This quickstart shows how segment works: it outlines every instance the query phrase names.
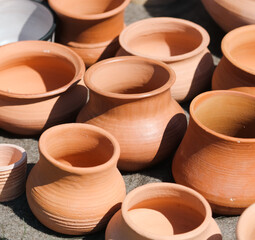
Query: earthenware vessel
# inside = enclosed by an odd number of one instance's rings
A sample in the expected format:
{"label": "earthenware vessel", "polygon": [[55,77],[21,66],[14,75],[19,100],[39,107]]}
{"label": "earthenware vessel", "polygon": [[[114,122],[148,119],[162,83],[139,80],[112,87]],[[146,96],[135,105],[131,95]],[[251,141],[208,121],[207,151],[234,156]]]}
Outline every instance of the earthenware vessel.
{"label": "earthenware vessel", "polygon": [[41,41],[22,41],[5,45],[0,48],[0,53],[1,57],[0,62],[0,127],[8,131],[19,134],[28,135],[37,134],[49,127],[53,125],[68,121],[72,121],[76,116],[81,107],[86,103],[87,91],[82,81],[85,69],[84,63],[80,57],[68,48],[56,43]]}
{"label": "earthenware vessel", "polygon": [[244,25],[253,24],[255,23],[255,17],[254,13],[255,9],[255,2],[252,0],[241,0],[237,1],[229,0],[202,0],[202,2],[205,8],[214,20],[223,30],[227,32],[233,30],[233,29]]}
{"label": "earthenware vessel", "polygon": [[105,0],[107,1],[93,0],[86,1],[80,0],[73,1],[67,0],[48,0],[50,7],[55,11],[59,18],[59,28],[58,41],[69,46],[81,56],[88,67],[97,61],[105,58],[114,56],[119,47],[118,40],[118,36],[124,27],[124,11],[131,0]]}
{"label": "earthenware vessel", "polygon": [[168,239],[179,240],[203,240],[207,239],[214,240],[221,240],[222,238],[220,230],[212,216],[211,208],[203,196],[191,189],[174,183],[152,183],[137,188],[129,193],[123,202],[121,209],[113,217],[110,221],[107,227],[105,237],[106,240],[156,240],[164,240]]}
{"label": "earthenware vessel", "polygon": [[0,25],[0,45],[2,45],[13,42],[25,40],[41,40],[54,41],[55,24],[53,15],[50,10],[41,4],[36,2],[24,0],[0,0],[0,14],[1,18]]}
{"label": "earthenware vessel", "polygon": [[27,181],[26,192],[29,205],[34,214],[42,224],[57,232],[74,235],[79,235],[97,231],[104,227],[108,222],[111,217],[120,207],[120,205],[126,194],[125,184],[121,175],[116,166],[120,152],[119,144],[113,136],[102,129],[94,126],[85,124],[70,123],[52,127],[44,132],[39,139],[39,145],[40,157],[39,161],[32,169]]}
{"label": "earthenware vessel", "polygon": [[207,48],[210,40],[208,33],[200,26],[192,22],[181,19],[164,17],[162,18],[152,18],[138,21],[130,25],[122,31],[119,38],[121,49],[117,52],[117,56],[124,55],[129,55],[140,56],[158,60],[164,62],[174,70],[176,74],[176,80],[171,89],[171,93],[174,99],[180,102],[189,100],[193,98],[198,94],[210,87],[212,73],[214,68],[212,56]]}
{"label": "earthenware vessel", "polygon": [[252,204],[243,212],[238,221],[237,226],[236,232],[237,236],[237,240],[253,240],[255,235],[254,217],[255,211],[255,204]]}
{"label": "earthenware vessel", "polygon": [[26,152],[22,147],[12,144],[5,144],[1,143],[0,146],[0,202],[9,201],[14,199],[20,196],[25,190],[26,175],[27,161],[27,156]]}
{"label": "earthenware vessel", "polygon": [[192,102],[190,106],[190,122],[186,133],[173,159],[172,170],[174,178],[176,182],[192,188],[201,193],[210,203],[215,213],[227,215],[234,215],[239,214],[252,203],[255,202],[255,190],[253,184],[255,181],[255,97],[250,95],[233,91],[210,91],[202,94],[196,97]]}
{"label": "earthenware vessel", "polygon": [[122,170],[135,171],[152,165],[166,158],[176,149],[182,138],[186,129],[186,118],[183,110],[177,102],[170,96],[170,88],[175,80],[175,73],[166,65],[158,61],[134,56],[127,56],[108,59],[95,64],[88,70],[85,76],[85,84],[89,90],[90,98],[88,102],[82,109],[78,115],[77,122],[87,123],[101,127],[110,132],[115,136],[120,144],[121,152],[118,167]]}
{"label": "earthenware vessel", "polygon": [[237,91],[245,92],[250,94],[255,95],[255,60],[254,56],[255,52],[255,25],[250,25],[241,27],[231,31],[223,38],[221,48],[222,48],[223,56],[215,71],[213,75],[212,84],[212,89],[218,90],[221,89],[229,89]]}

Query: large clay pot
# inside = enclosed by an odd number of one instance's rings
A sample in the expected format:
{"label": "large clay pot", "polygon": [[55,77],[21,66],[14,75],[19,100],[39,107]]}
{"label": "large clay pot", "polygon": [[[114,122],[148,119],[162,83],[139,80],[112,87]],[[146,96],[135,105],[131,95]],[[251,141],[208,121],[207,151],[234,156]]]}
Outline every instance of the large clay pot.
{"label": "large clay pot", "polygon": [[27,135],[38,134],[50,126],[64,122],[73,120],[76,116],[81,107],[85,104],[87,96],[87,92],[82,80],[85,69],[83,61],[79,56],[69,49],[59,44],[41,41],[24,41],[5,45],[0,48],[0,53],[1,57],[0,64],[0,127],[8,131],[19,134]]}
{"label": "large clay pot", "polygon": [[113,136],[104,130],[94,126],[85,124],[70,123],[52,127],[44,132],[39,139],[39,144],[40,158],[38,163],[34,166],[29,175],[26,188],[27,199],[31,209],[34,214],[42,224],[55,231],[66,234],[78,235],[98,231],[106,225],[111,217],[120,207],[120,205],[126,194],[125,184],[121,175],[116,166],[120,152],[119,144]]}
{"label": "large clay pot", "polygon": [[255,52],[255,25],[250,25],[235,29],[230,32],[223,38],[221,47],[223,53],[223,57],[214,72],[212,82],[212,89],[216,90],[225,89],[229,89],[244,92],[255,95],[255,60],[254,56]]}
{"label": "large clay pot", "polygon": [[105,240],[164,240],[168,239],[177,240],[221,240],[222,238],[220,230],[212,216],[211,208],[203,196],[191,189],[177,184],[169,183],[152,183],[137,188],[128,194],[122,204],[121,210],[116,213],[110,221],[106,229]]}
{"label": "large clay pot", "polygon": [[212,56],[207,48],[210,40],[208,33],[200,26],[192,22],[186,20],[174,18],[151,18],[149,19],[141,20],[130,25],[122,31],[119,38],[121,49],[117,52],[117,56],[124,55],[128,55],[141,56],[162,61],[172,68],[176,74],[176,80],[171,89],[171,93],[174,99],[180,102],[190,100],[203,91],[207,90],[210,86],[212,73],[214,68]]}
{"label": "large clay pot", "polygon": [[253,24],[255,23],[255,17],[254,13],[255,9],[255,2],[252,0],[202,0],[202,2],[205,8],[214,20],[223,30],[227,32],[233,30],[233,29],[244,25]]}
{"label": "large clay pot", "polygon": [[170,96],[170,88],[174,82],[175,78],[174,72],[166,65],[158,61],[139,57],[130,56],[108,59],[95,64],[90,68],[85,76],[85,84],[89,90],[90,98],[86,106],[82,109],[77,118],[77,122],[89,123],[101,127],[110,132],[115,136],[120,144],[121,150],[120,159],[118,163],[118,167],[123,170],[134,171],[150,166],[168,157],[176,149],[182,138],[186,129],[186,118],[183,110],[177,102]]}
{"label": "large clay pot", "polygon": [[105,58],[114,56],[119,47],[118,40],[118,36],[124,27],[124,11],[131,0],[107,0],[103,1],[99,0],[77,0],[73,1],[67,0],[49,0],[49,5],[56,13],[60,19],[59,26],[60,26],[59,30],[58,41],[69,46],[73,50],[77,52],[83,59],[86,65],[89,66],[97,61]]}
{"label": "large clay pot", "polygon": [[245,208],[255,201],[255,191],[254,187],[255,177],[255,97],[242,93],[231,91],[211,91],[197,96],[192,102],[190,106],[190,122],[186,133],[174,157],[172,166],[173,176],[177,183],[185,185],[194,189],[201,193],[210,203],[215,213],[230,215],[240,214]]}

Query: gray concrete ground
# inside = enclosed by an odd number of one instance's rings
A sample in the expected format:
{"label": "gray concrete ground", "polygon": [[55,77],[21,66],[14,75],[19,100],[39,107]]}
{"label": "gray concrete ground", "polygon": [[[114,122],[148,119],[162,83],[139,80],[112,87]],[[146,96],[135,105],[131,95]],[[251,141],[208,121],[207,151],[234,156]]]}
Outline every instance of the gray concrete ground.
{"label": "gray concrete ground", "polygon": [[[104,231],[86,236],[80,236],[76,237],[58,234],[48,229],[38,222],[30,210],[27,203],[25,193],[15,200],[0,204],[0,239],[7,239],[11,240],[20,239],[71,239],[104,240]],[[148,4],[143,6],[132,3],[127,7],[125,19],[127,24],[144,18],[164,16],[183,18],[196,22],[206,28],[211,37],[211,42],[209,47],[214,57],[215,64],[217,64],[221,56],[220,45],[221,40],[225,33],[217,26],[206,12],[201,4],[200,0],[170,0],[168,5],[163,7],[159,5],[152,7]],[[122,173],[125,181],[128,192],[138,186],[151,182],[173,182],[171,174],[170,165],[170,161],[165,161],[157,166],[137,173]],[[38,160],[38,148],[37,150],[38,137],[32,138],[15,136],[0,129],[0,143],[11,143],[19,145],[26,149],[28,153],[28,170],[30,170]],[[238,217],[214,216],[222,231],[224,240],[231,240],[235,239],[235,230]],[[187,110],[189,105],[187,102],[183,107]]]}

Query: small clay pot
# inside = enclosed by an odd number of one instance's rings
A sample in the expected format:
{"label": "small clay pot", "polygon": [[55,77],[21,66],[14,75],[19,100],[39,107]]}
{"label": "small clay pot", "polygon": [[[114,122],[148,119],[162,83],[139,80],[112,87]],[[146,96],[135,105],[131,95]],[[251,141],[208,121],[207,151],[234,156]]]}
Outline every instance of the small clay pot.
{"label": "small clay pot", "polygon": [[24,41],[5,45],[0,48],[0,56],[1,54],[0,67],[0,127],[11,132],[24,135],[30,135],[37,134],[49,127],[64,122],[73,121],[81,107],[84,105],[87,99],[87,91],[82,81],[85,70],[84,64],[81,58],[68,48],[56,43],[41,41]]}
{"label": "small clay pot", "polygon": [[244,92],[255,95],[255,63],[254,59],[255,49],[255,25],[249,25],[247,26],[241,27],[231,31],[223,38],[221,48],[222,48],[223,56],[216,69],[213,75],[212,84],[212,89],[216,90],[227,89]]}
{"label": "small clay pot", "polygon": [[169,239],[176,240],[203,240],[208,239],[217,240],[221,240],[222,238],[220,230],[212,216],[211,208],[206,200],[200,194],[189,188],[177,184],[169,183],[152,183],[137,188],[129,193],[124,200],[120,211],[117,212],[110,221],[106,229],[105,240],[156,240],[165,240]]}
{"label": "small clay pot", "polygon": [[90,98],[88,102],[82,109],[78,115],[77,122],[87,123],[101,127],[113,134],[117,139],[120,144],[121,152],[118,166],[121,170],[134,171],[148,167],[165,159],[175,151],[185,132],[187,123],[185,115],[183,110],[180,106],[170,95],[170,88],[174,82],[175,76],[173,70],[163,63],[150,59],[132,56],[127,56],[108,59],[95,64],[91,66],[85,75],[85,84],[89,90]]}
{"label": "small clay pot", "polygon": [[250,95],[233,91],[210,91],[197,96],[191,103],[190,108],[190,122],[186,133],[173,159],[172,170],[175,181],[180,184],[190,187],[201,193],[210,203],[214,212],[226,215],[234,215],[239,214],[247,207],[255,201],[255,190],[253,185],[255,178],[255,97]]}
{"label": "small clay pot", "polygon": [[27,163],[27,156],[26,152],[23,148],[16,145],[10,144],[0,144],[0,202],[10,201],[20,196],[25,190],[26,175]]}
{"label": "small clay pot", "polygon": [[27,181],[26,192],[28,203],[33,213],[42,224],[51,229],[57,232],[74,235],[79,235],[97,231],[105,227],[111,217],[119,208],[126,194],[125,185],[124,181],[116,166],[120,152],[119,144],[112,135],[100,128],[91,125],[83,124],[71,123],[52,127],[44,132],[39,139],[39,144],[40,158],[38,163],[34,166],[29,175]]}
{"label": "small clay pot", "polygon": [[255,17],[254,13],[255,7],[255,2],[252,0],[243,0],[239,1],[227,0],[202,0],[202,2],[205,8],[214,20],[223,30],[227,32],[244,25],[253,24],[255,23]]}
{"label": "small clay pot", "polygon": [[254,217],[255,213],[255,203],[251,205],[242,213],[242,214],[239,219],[237,225],[236,233],[237,237],[237,240],[253,240],[255,235]]}
{"label": "small clay pot", "polygon": [[190,100],[203,91],[207,90],[210,86],[211,78],[214,68],[212,56],[207,48],[210,40],[208,33],[200,26],[192,22],[186,20],[174,18],[165,18],[153,18],[141,20],[130,25],[122,31],[119,38],[121,49],[117,52],[117,56],[128,55],[140,56],[158,60],[164,62],[174,70],[176,74],[176,80],[171,89],[171,93],[174,99],[180,102]]}

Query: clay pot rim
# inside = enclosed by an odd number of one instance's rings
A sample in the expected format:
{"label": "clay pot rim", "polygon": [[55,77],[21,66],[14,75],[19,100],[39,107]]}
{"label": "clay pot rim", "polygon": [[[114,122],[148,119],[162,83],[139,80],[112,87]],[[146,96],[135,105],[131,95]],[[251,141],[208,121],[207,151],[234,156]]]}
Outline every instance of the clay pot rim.
{"label": "clay pot rim", "polygon": [[[120,147],[118,142],[114,136],[105,130],[99,127],[93,125],[82,123],[68,123],[66,124],[62,124],[54,126],[44,131],[40,137],[38,145],[40,153],[53,165],[61,170],[75,174],[81,174],[79,175],[88,174],[99,173],[113,167],[113,166],[117,166],[117,162],[119,158],[120,154]],[[87,130],[93,131],[102,135],[105,137],[112,143],[113,147],[113,153],[110,159],[106,162],[102,164],[96,166],[90,167],[77,167],[69,166],[54,159],[48,152],[46,148],[47,136],[50,133],[60,129],[72,129],[75,128],[86,131]]]}
{"label": "clay pot rim", "polygon": [[[144,19],[133,23],[128,26],[120,33],[119,40],[121,46],[124,50],[133,55],[138,56],[149,58],[153,58],[153,59],[165,62],[172,62],[184,60],[192,57],[198,54],[207,48],[210,42],[210,37],[207,31],[201,26],[191,21],[177,18],[169,17],[156,17],[152,18]],[[136,28],[141,28],[141,26],[150,24],[150,22],[156,23],[160,24],[161,23],[169,22],[170,24],[174,23],[186,25],[186,26],[191,27],[198,31],[201,34],[202,40],[199,46],[193,50],[184,54],[166,57],[154,57],[139,53],[140,52],[134,51],[127,46],[129,45],[125,43],[125,35],[128,34],[128,31],[131,31]]]}
{"label": "clay pot rim", "polygon": [[[7,48],[15,48],[24,49],[28,46],[30,50],[32,46],[39,47],[35,54],[33,48],[31,51],[31,56],[36,56],[36,54],[41,52],[42,46],[46,48],[43,52],[47,53],[47,51],[52,55],[52,50],[54,46],[54,56],[60,56],[68,60],[73,66],[75,70],[75,73],[72,80],[68,83],[59,88],[49,91],[41,93],[24,94],[18,93],[13,93],[5,91],[0,90],[0,96],[11,98],[22,99],[34,99],[45,98],[57,95],[66,91],[72,86],[78,83],[83,77],[85,70],[85,66],[83,61],[79,55],[74,52],[74,51],[63,45],[56,43],[46,41],[36,40],[30,40],[26,41],[22,41],[10,43],[0,47],[0,52]],[[47,47],[52,48],[50,50],[47,50]],[[25,53],[29,52],[26,49],[24,52]]]}
{"label": "clay pot rim", "polygon": [[241,138],[228,136],[224,134],[219,133],[205,126],[199,121],[195,115],[195,106],[198,101],[202,102],[206,100],[208,95],[209,96],[214,97],[214,96],[221,95],[225,96],[228,95],[253,99],[255,103],[255,98],[254,96],[247,93],[240,92],[236,91],[226,90],[212,90],[214,91],[210,91],[202,93],[195,97],[192,101],[190,105],[190,116],[197,125],[206,132],[212,135],[224,140],[229,141],[240,144],[241,143],[255,143],[255,138]]}
{"label": "clay pot rim", "polygon": [[15,149],[19,151],[22,155],[20,159],[16,162],[12,164],[4,166],[0,166],[0,173],[6,171],[11,170],[20,166],[24,163],[26,163],[27,159],[27,154],[25,149],[20,146],[13,144],[1,143],[0,146],[0,148],[2,148],[6,147]]}
{"label": "clay pot rim", "polygon": [[[151,97],[163,92],[169,90],[172,85],[174,84],[176,77],[176,75],[172,68],[168,66],[164,63],[157,60],[151,59],[146,58],[138,56],[121,56],[119,57],[115,57],[106,59],[94,64],[89,68],[85,74],[84,79],[85,85],[92,91],[104,96],[117,99],[140,99],[148,97]],[[91,82],[91,75],[98,69],[102,66],[104,65],[113,63],[118,62],[123,62],[125,61],[138,61],[145,62],[160,66],[161,67],[169,73],[169,78],[167,82],[162,86],[161,87],[154,90],[142,93],[132,94],[113,93],[113,92],[104,91],[97,87],[93,84]]]}
{"label": "clay pot rim", "polygon": [[222,40],[221,45],[221,47],[223,54],[235,67],[253,75],[255,75],[255,69],[253,70],[243,65],[240,65],[238,61],[233,58],[228,48],[228,44],[240,35],[247,34],[248,36],[249,32],[255,31],[255,24],[250,24],[252,25],[246,25],[235,29],[226,34]]}
{"label": "clay pot rim", "polygon": [[212,218],[212,211],[209,204],[203,196],[199,193],[192,189],[182,185],[174,183],[165,183],[162,182],[158,183],[150,183],[136,188],[127,194],[127,195],[122,204],[121,210],[123,218],[127,225],[137,233],[147,239],[168,240],[169,240],[169,236],[159,236],[155,234],[145,232],[142,230],[132,221],[127,213],[130,207],[128,206],[133,197],[136,195],[142,194],[145,191],[153,191],[157,192],[157,189],[162,188],[168,189],[170,188],[178,190],[184,191],[194,196],[199,199],[204,206],[205,208],[206,214],[203,221],[197,228],[185,233],[179,234],[178,234],[171,236],[171,239],[176,240],[186,239],[185,237],[191,238],[195,238],[199,234],[206,230],[206,229],[211,222]]}
{"label": "clay pot rim", "polygon": [[123,0],[123,3],[121,4],[116,8],[109,11],[103,13],[93,14],[86,14],[81,16],[80,14],[71,13],[67,10],[60,7],[59,7],[57,3],[55,3],[55,0],[48,0],[48,2],[51,8],[58,13],[63,16],[79,20],[98,20],[108,18],[113,16],[119,13],[125,9],[130,2],[132,0]]}

